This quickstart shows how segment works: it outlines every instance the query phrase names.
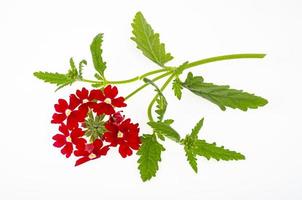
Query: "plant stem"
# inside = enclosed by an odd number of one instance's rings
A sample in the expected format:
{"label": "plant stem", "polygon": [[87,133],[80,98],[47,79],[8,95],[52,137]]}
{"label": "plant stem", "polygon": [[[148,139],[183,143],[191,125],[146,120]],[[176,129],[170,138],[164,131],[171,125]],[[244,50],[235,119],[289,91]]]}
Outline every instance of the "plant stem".
{"label": "plant stem", "polygon": [[[156,94],[150,103],[147,110],[148,118],[150,121],[154,121],[154,120],[152,116],[152,108],[158,96],[158,94]],[[173,73],[166,81],[160,89],[160,90],[162,93],[169,84],[172,80],[174,78],[175,74]]]}
{"label": "plant stem", "polygon": [[[148,83],[146,83],[144,84],[135,90],[125,97],[125,100],[129,99],[130,97],[134,95],[141,90],[147,86],[148,86]],[[157,77],[156,77],[153,79],[151,80],[154,82],[167,76],[173,72],[171,71],[168,72],[163,74]]]}
{"label": "plant stem", "polygon": [[102,83],[99,81],[97,81],[85,79],[80,79],[79,81],[90,83]]}
{"label": "plant stem", "polygon": [[[106,83],[100,82],[102,81],[98,81],[83,79],[79,81],[91,83],[108,84],[125,84],[137,81],[142,79],[148,76],[162,72],[167,72],[159,76],[152,79],[152,81],[156,81],[171,74],[172,74],[169,78],[165,83],[162,88],[164,90],[176,74],[175,67],[167,67],[163,69],[154,70],[141,75],[130,79],[114,81],[110,81],[106,80]],[[181,74],[184,70],[200,65],[204,64],[218,61],[236,59],[257,58],[264,58],[266,54],[229,54],[231,55],[227,55],[212,57],[196,61],[189,63],[181,67],[180,71],[176,73]],[[145,83],[125,97],[125,99],[128,99],[144,88],[149,84]],[[151,102],[149,106],[148,111],[149,118],[153,120],[151,111],[152,107],[155,102],[157,95],[156,95]]]}
{"label": "plant stem", "polygon": [[227,55],[212,57],[200,60],[186,64],[182,69],[182,71],[186,70],[186,69],[194,67],[200,65],[212,62],[220,61],[225,60],[238,59],[255,58],[264,58],[265,56],[265,54],[229,54],[231,55]]}
{"label": "plant stem", "polygon": [[[130,79],[123,80],[113,81],[106,80],[106,83],[109,84],[124,84],[134,82],[142,79],[148,76],[162,72],[168,71],[170,69],[166,68],[164,69],[160,69],[151,71],[135,77]],[[86,79],[82,79],[79,81],[90,83],[97,83],[101,84],[104,82],[91,80]]]}
{"label": "plant stem", "polygon": [[125,80],[115,81],[107,81],[108,84],[124,84],[134,82],[142,79],[148,76],[162,72],[168,71],[168,69],[164,68],[166,69],[160,69],[151,71],[146,73],[139,76],[137,76],[133,78]]}

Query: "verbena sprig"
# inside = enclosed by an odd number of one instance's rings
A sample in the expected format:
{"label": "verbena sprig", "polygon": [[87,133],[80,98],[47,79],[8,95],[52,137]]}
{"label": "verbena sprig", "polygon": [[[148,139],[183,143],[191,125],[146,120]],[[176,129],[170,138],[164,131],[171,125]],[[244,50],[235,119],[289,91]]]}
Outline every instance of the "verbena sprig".
{"label": "verbena sprig", "polygon": [[[89,63],[84,59],[76,65],[72,57],[70,60],[70,67],[66,73],[35,72],[34,76],[48,83],[55,84],[58,90],[77,81],[89,83],[96,88],[100,88],[102,92],[106,86],[125,84],[135,82],[142,82],[142,85],[126,96],[125,100],[129,99],[150,84],[154,88],[155,94],[147,108],[148,124],[151,128],[148,134],[143,134],[140,138],[140,146],[137,153],[139,157],[138,162],[138,167],[143,181],[149,180],[156,175],[161,159],[161,154],[165,149],[161,141],[163,141],[167,138],[183,146],[185,154],[189,163],[193,170],[197,173],[198,169],[197,158],[200,156],[210,159],[221,160],[241,160],[245,159],[243,154],[217,146],[215,143],[209,143],[202,139],[199,139],[198,135],[204,123],[204,119],[199,120],[191,132],[183,138],[173,127],[174,119],[165,119],[165,114],[167,110],[168,102],[163,93],[166,88],[170,85],[176,98],[181,101],[182,95],[182,90],[186,89],[216,105],[224,112],[227,108],[238,109],[245,111],[258,108],[265,105],[269,102],[263,98],[250,93],[235,89],[231,89],[229,85],[218,85],[206,82],[202,76],[196,76],[191,72],[187,73],[187,78],[183,81],[180,77],[184,72],[194,67],[213,62],[235,59],[264,58],[266,54],[236,54],[226,55],[208,58],[191,62],[185,62],[177,66],[168,66],[167,62],[171,61],[174,57],[165,49],[165,44],[161,42],[159,34],[154,32],[151,26],[146,20],[141,12],[137,12],[135,16],[132,25],[132,31],[133,35],[131,38],[136,44],[138,49],[149,59],[161,68],[151,71],[145,73],[129,79],[112,81],[107,79],[105,73],[108,68],[102,56],[102,51],[103,34],[96,35],[90,46],[92,61],[95,71],[95,80],[85,79],[82,74],[83,69]],[[106,132],[106,122],[102,121],[105,115],[95,116],[92,113],[91,107],[85,120],[86,124],[85,134],[94,143],[103,137],[104,132]],[[157,80],[167,78],[162,87],[156,84]],[[89,154],[89,159],[94,159],[96,154]],[[117,119],[111,116],[110,120]],[[153,114],[157,115],[156,119]],[[119,132],[116,134],[123,134]]]}

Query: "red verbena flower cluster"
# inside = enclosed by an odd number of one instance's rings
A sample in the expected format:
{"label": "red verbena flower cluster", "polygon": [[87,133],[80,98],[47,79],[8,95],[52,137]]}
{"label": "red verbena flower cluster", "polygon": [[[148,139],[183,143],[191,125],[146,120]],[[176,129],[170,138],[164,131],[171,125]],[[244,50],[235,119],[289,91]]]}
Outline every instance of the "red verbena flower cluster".
{"label": "red verbena flower cluster", "polygon": [[139,129],[138,124],[132,123],[130,119],[125,119],[125,116],[121,114],[122,111],[115,110],[118,108],[126,107],[123,97],[117,97],[118,93],[117,87],[109,85],[102,89],[94,89],[89,91],[85,88],[76,91],[76,93],[69,96],[69,102],[63,99],[59,99],[57,104],[54,106],[56,113],[53,114],[51,123],[59,124],[59,133],[52,137],[55,141],[53,145],[58,148],[61,148],[61,153],[68,158],[73,154],[78,158],[75,165],[79,165],[91,160],[96,159],[107,154],[108,150],[112,147],[118,147],[120,155],[124,158],[131,155],[133,150],[138,150],[140,146]]}

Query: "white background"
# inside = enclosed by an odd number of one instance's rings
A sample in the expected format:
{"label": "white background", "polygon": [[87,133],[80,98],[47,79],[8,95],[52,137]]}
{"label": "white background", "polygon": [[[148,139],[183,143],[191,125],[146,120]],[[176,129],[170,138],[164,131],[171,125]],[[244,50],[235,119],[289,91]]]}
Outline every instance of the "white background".
{"label": "white background", "polygon": [[[301,96],[302,4],[299,0],[256,0],[166,1],[148,0],[132,1],[128,0],[120,1],[33,1],[0,0],[1,115],[0,162],[0,199],[6,200],[17,199],[118,199],[202,199],[211,200],[218,199],[233,200],[302,199],[302,161]],[[56,133],[56,126],[50,124],[53,107],[59,97],[65,98],[77,88],[90,85],[79,83],[55,93],[54,86],[43,83],[32,76],[33,72],[39,70],[65,72],[68,67],[68,59],[73,56],[77,62],[84,58],[88,59],[89,65],[85,70],[85,76],[92,78],[93,70],[90,58],[89,45],[93,37],[100,32],[104,33],[103,55],[109,66],[107,72],[108,79],[115,80],[129,78],[157,68],[153,63],[143,57],[129,38],[131,34],[130,23],[135,13],[141,10],[154,29],[161,34],[161,39],[175,58],[170,64],[177,65],[187,60],[191,61],[213,56],[236,53],[268,53],[265,59],[236,60],[213,63],[194,68],[193,72],[204,76],[205,80],[219,84],[229,84],[233,87],[255,93],[268,99],[270,104],[262,108],[245,112],[234,110],[220,111],[218,107],[186,91],[182,100],[178,101],[172,94],[170,88],[165,93],[169,99],[168,115],[176,120],[174,127],[183,135],[189,132],[196,122],[204,115],[205,123],[200,136],[210,142],[216,142],[246,155],[247,160],[236,162],[218,162],[199,159],[199,173],[196,175],[187,163],[181,146],[168,141],[164,144],[167,150],[164,152],[157,177],[145,183],[140,180],[135,155],[123,160],[116,151],[112,151],[104,158],[90,162],[79,167],[74,167],[74,159],[65,159],[56,148],[52,147],[51,137]],[[147,125],[146,108],[154,90],[147,88],[129,101],[125,113],[135,121],[140,123],[141,133],[150,133]],[[142,83],[119,86],[121,95],[126,95]]]}

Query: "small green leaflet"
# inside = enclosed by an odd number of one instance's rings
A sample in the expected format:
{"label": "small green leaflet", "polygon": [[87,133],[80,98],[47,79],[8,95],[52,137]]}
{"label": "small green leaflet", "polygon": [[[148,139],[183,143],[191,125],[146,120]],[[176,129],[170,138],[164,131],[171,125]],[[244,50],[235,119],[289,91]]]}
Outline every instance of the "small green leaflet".
{"label": "small green leaflet", "polygon": [[93,40],[90,46],[90,49],[94,66],[95,70],[99,73],[102,78],[103,80],[104,78],[104,72],[106,68],[106,62],[103,61],[102,54],[102,49],[103,35],[101,32],[100,34],[96,35]]}
{"label": "small green leaflet", "polygon": [[204,118],[202,118],[194,127],[191,132],[191,134],[188,134],[182,142],[184,145],[184,150],[188,161],[193,170],[197,173],[198,171],[196,154],[194,151],[195,145],[195,141],[198,140],[198,134],[203,125]]}
{"label": "small green leaflet", "polygon": [[161,152],[165,150],[163,146],[157,141],[155,135],[146,135],[146,134],[142,136],[141,141],[142,139],[142,144],[140,148],[136,154],[140,156],[138,161],[139,165],[138,168],[140,172],[141,178],[144,181],[150,180],[151,178],[156,176],[156,172],[159,170],[158,164],[161,160]]}
{"label": "small green leaflet", "polygon": [[192,130],[191,134],[190,135],[192,138],[197,139],[198,139],[198,134],[200,131],[203,125],[204,119],[203,117],[195,126]]}
{"label": "small green leaflet", "polygon": [[173,59],[173,58],[170,53],[166,53],[165,46],[164,44],[160,42],[159,35],[158,33],[154,33],[153,29],[152,28],[148,23],[141,12],[137,12],[133,21],[132,25],[133,31],[132,29],[133,37],[130,38],[137,44],[137,48],[141,50],[144,55],[154,62],[163,67],[165,63]]}
{"label": "small green leaflet", "polygon": [[241,90],[232,89],[227,85],[219,86],[212,83],[205,83],[202,77],[198,76],[194,76],[190,71],[187,76],[186,80],[181,84],[186,88],[195,94],[204,98],[219,106],[221,110],[225,111],[227,106],[234,109],[237,108],[243,111],[247,111],[248,108],[256,109],[257,108],[265,105],[269,102],[267,100],[261,97],[245,92]]}
{"label": "small green leaflet", "polygon": [[66,84],[70,84],[74,81],[71,79],[65,74],[56,73],[44,72],[38,71],[40,72],[34,72],[34,76],[38,78],[39,79],[43,80],[43,81],[48,83],[55,84],[58,86],[64,85]]}
{"label": "small green leaflet", "polygon": [[184,146],[185,154],[187,158],[187,160],[194,171],[196,174],[198,171],[198,167],[196,155],[192,150],[192,149],[187,146]]}
{"label": "small green leaflet", "polygon": [[159,88],[158,87],[153,81],[147,78],[144,78],[143,81],[155,87],[155,91],[157,92],[156,104],[157,103],[155,112],[158,114],[158,121],[162,121],[167,108],[167,106],[168,104],[166,99]]}
{"label": "small green leaflet", "polygon": [[152,127],[154,131],[159,133],[163,135],[176,142],[179,142],[180,140],[180,136],[169,124],[162,122],[148,122],[148,125]]}
{"label": "small green leaflet", "polygon": [[186,135],[185,140],[184,138],[181,142],[184,146],[184,150],[188,161],[193,170],[197,173],[198,169],[197,164],[197,160],[196,156],[202,156],[207,158],[208,159],[215,158],[217,161],[222,160],[241,160],[245,159],[244,155],[241,154],[237,152],[226,149],[225,150],[223,146],[221,147],[217,147],[215,143],[209,144],[211,143],[208,143],[204,140],[199,140],[198,138],[198,134],[203,125],[203,123],[204,119],[202,118],[195,126],[192,130],[191,134]]}
{"label": "small green leaflet", "polygon": [[70,85],[80,78],[81,81],[82,77],[82,71],[83,65],[85,65],[87,64],[86,60],[82,60],[79,64],[79,69],[76,68],[73,58],[70,58],[69,64],[70,62],[70,68],[66,74],[57,73],[45,72],[36,72],[35,71],[34,76],[48,83],[55,84],[59,87],[56,90],[56,91],[68,85]]}
{"label": "small green leaflet", "polygon": [[213,144],[208,143],[204,140],[197,140],[195,143],[194,151],[197,155],[202,156],[207,158],[208,160],[212,158],[218,160],[216,161],[223,160],[227,161],[232,160],[244,160],[245,158],[245,156],[240,153],[226,149],[222,146],[223,147],[218,147],[217,148],[216,143],[211,143]]}
{"label": "small green leaflet", "polygon": [[180,81],[178,77],[176,78],[175,78],[172,84],[172,88],[174,92],[174,94],[180,101],[182,94],[182,90],[183,88]]}
{"label": "small green leaflet", "polygon": [[80,79],[83,79],[83,71],[84,65],[87,65],[87,61],[86,60],[82,60],[79,64],[79,75],[78,75]]}

